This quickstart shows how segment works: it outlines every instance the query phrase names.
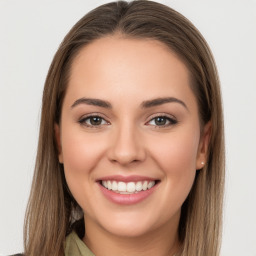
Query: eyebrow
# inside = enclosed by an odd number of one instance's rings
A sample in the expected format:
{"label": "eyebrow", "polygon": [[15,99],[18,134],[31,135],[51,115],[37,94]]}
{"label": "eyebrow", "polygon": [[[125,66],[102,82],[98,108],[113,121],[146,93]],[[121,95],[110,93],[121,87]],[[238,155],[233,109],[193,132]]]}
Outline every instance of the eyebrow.
{"label": "eyebrow", "polygon": [[[182,101],[174,97],[167,97],[163,98],[158,98],[150,100],[144,101],[140,104],[141,108],[149,108],[157,106],[168,103],[178,103],[180,104],[188,110],[188,108],[186,104]],[[77,105],[84,104],[96,106],[105,108],[110,109],[112,109],[112,104],[107,101],[98,99],[90,98],[79,98],[72,104],[71,108],[73,108],[77,106]]]}
{"label": "eyebrow", "polygon": [[188,110],[188,108],[186,104],[181,100],[178,99],[174,97],[167,97],[163,98],[157,98],[152,100],[144,101],[142,102],[141,107],[144,108],[148,108],[157,106],[167,103],[178,103],[180,104]]}
{"label": "eyebrow", "polygon": [[72,108],[73,108],[78,105],[81,104],[85,104],[90,105],[97,106],[110,109],[112,108],[111,104],[108,102],[103,100],[90,98],[80,98],[74,102],[71,107]]}

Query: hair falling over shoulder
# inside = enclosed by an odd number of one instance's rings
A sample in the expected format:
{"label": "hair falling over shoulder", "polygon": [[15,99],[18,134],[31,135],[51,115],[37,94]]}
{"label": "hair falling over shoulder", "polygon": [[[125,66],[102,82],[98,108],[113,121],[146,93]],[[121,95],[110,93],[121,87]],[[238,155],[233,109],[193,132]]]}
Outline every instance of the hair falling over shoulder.
{"label": "hair falling over shoulder", "polygon": [[[33,256],[37,255],[46,256],[64,256],[65,237],[72,231],[75,222],[83,217],[81,209],[72,196],[66,184],[63,167],[58,160],[58,150],[55,139],[54,124],[59,122],[61,115],[61,109],[67,86],[70,68],[73,60],[81,48],[99,38],[117,33],[124,37],[146,39],[154,39],[163,43],[176,53],[187,66],[191,75],[191,86],[196,98],[199,107],[201,126],[211,120],[212,126],[207,164],[202,169],[197,171],[196,178],[191,191],[182,207],[179,228],[179,236],[182,247],[179,256],[219,256],[222,225],[222,208],[224,184],[224,144],[223,117],[220,86],[216,66],[210,50],[206,42],[198,30],[183,16],[169,7],[152,1],[139,0],[130,2],[122,1],[112,2],[98,7],[87,14],[77,22],[64,39],[54,57],[48,72],[43,93],[39,141],[33,181],[27,209],[24,231],[25,256]],[[83,233],[83,227],[79,227]]]}

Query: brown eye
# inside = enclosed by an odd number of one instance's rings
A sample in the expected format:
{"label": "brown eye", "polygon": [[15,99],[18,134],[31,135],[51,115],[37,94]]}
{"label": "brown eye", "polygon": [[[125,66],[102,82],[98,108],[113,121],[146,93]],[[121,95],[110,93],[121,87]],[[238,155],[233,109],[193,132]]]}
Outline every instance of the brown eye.
{"label": "brown eye", "polygon": [[103,125],[107,124],[106,120],[103,118],[99,116],[90,116],[86,117],[80,120],[79,123],[86,126],[90,127],[94,127]]}
{"label": "brown eye", "polygon": [[158,117],[156,118],[155,119],[155,124],[161,126],[161,125],[165,125],[167,121],[168,120],[164,117]]}
{"label": "brown eye", "polygon": [[177,122],[178,121],[174,119],[166,116],[158,116],[154,118],[149,121],[148,124],[154,126],[159,127],[163,126],[161,127],[166,127],[171,125],[175,125]]}
{"label": "brown eye", "polygon": [[97,116],[93,116],[95,117],[90,117],[89,120],[91,125],[100,125],[102,121],[102,118]]}

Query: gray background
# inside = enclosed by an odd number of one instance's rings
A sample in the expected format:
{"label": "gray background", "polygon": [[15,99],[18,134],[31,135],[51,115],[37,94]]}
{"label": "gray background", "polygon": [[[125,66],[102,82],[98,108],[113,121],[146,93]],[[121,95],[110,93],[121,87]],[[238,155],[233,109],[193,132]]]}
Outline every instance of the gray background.
{"label": "gray background", "polygon": [[[0,208],[0,255],[5,255],[23,250],[22,239],[23,220],[31,182],[36,152],[42,91],[45,77],[52,58],[60,42],[72,26],[88,11],[107,1],[63,0],[30,1],[10,0],[0,0]],[[169,5],[189,18],[203,34],[211,47],[217,63],[221,79],[224,103],[227,158],[227,177],[226,188],[222,256],[256,256],[256,195],[255,191],[256,169],[255,161],[256,157],[255,147],[256,143],[256,10],[256,0],[217,0],[213,1],[203,0],[170,0],[160,2]]]}

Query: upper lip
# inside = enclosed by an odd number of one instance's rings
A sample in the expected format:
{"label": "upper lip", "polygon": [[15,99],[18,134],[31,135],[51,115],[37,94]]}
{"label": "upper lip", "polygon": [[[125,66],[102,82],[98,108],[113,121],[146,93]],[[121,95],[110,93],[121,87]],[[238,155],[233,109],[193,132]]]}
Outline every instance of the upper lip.
{"label": "upper lip", "polygon": [[146,181],[154,181],[158,179],[156,179],[151,177],[135,175],[126,176],[118,175],[112,175],[110,176],[105,176],[101,178],[97,179],[97,181],[106,181],[110,180],[111,182],[111,180],[116,181],[129,182]]}

